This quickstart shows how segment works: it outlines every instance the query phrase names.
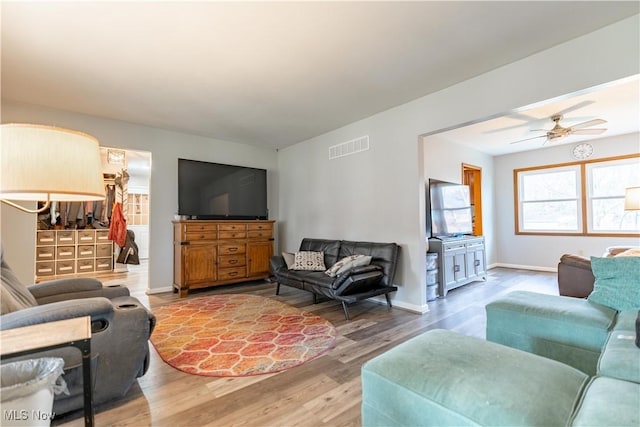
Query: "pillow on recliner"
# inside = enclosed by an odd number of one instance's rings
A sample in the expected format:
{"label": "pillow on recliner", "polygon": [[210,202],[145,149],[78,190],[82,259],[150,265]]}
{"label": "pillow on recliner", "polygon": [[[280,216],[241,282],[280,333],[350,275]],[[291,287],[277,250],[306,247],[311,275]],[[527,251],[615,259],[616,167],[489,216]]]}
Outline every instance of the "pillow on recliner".
{"label": "pillow on recliner", "polygon": [[607,257],[603,258],[595,257],[591,257],[591,266],[595,279],[593,292],[588,297],[589,301],[609,307],[619,311],[622,310],[640,309],[640,284],[637,279],[640,277],[640,257]]}
{"label": "pillow on recliner", "polygon": [[640,248],[631,248],[626,250],[615,255],[613,256],[616,257],[640,257]]}

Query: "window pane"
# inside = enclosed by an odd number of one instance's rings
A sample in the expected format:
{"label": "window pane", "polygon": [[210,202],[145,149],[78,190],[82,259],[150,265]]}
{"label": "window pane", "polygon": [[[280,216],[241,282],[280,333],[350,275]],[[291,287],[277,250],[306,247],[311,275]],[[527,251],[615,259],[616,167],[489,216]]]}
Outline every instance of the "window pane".
{"label": "window pane", "polygon": [[640,213],[633,211],[624,211],[624,198],[616,198],[614,199],[599,199],[593,200],[591,205],[593,214],[592,216],[593,220],[592,231],[598,232],[615,231],[640,231]]}
{"label": "window pane", "polygon": [[591,169],[591,197],[624,196],[625,192],[625,188],[639,185],[640,179],[640,168],[637,162],[631,163],[627,162],[624,164],[601,166],[593,166]]}
{"label": "window pane", "polygon": [[522,208],[523,230],[528,230],[535,231],[539,230],[560,231],[578,231],[578,205],[577,201],[564,201],[560,202],[535,202],[523,203]]}
{"label": "window pane", "polygon": [[557,172],[530,174],[524,175],[522,183],[523,188],[522,197],[523,201],[549,200],[568,199],[573,199],[577,198],[577,174],[575,170],[566,170]]}

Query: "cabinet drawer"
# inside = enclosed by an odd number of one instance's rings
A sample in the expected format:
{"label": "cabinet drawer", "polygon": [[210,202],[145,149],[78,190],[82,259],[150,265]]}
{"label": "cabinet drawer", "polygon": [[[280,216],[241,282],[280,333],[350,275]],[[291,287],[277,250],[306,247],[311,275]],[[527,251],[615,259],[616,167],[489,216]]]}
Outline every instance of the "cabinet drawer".
{"label": "cabinet drawer", "polygon": [[45,261],[54,260],[55,258],[55,247],[51,246],[46,246],[44,247],[37,247],[36,250],[36,261]]}
{"label": "cabinet drawer", "polygon": [[108,271],[112,270],[112,258],[97,258],[95,261],[95,270],[98,271]]}
{"label": "cabinet drawer", "polygon": [[80,273],[87,272],[91,272],[95,271],[95,263],[94,259],[78,259],[77,262],[77,272]]}
{"label": "cabinet drawer", "polygon": [[263,231],[265,230],[272,231],[273,227],[273,225],[269,223],[249,223],[247,226],[249,231]]}
{"label": "cabinet drawer", "polygon": [[248,237],[251,238],[271,238],[273,234],[271,230],[250,230],[248,233]]}
{"label": "cabinet drawer", "polygon": [[36,276],[50,276],[55,275],[55,262],[53,261],[43,261],[41,262],[36,262]]}
{"label": "cabinet drawer", "polygon": [[220,268],[233,267],[237,267],[246,265],[246,258],[244,254],[242,255],[232,255],[220,256],[218,259],[218,264]]}
{"label": "cabinet drawer", "polygon": [[97,244],[96,247],[95,251],[96,257],[112,257],[113,252],[112,248],[112,244],[108,243],[110,244]]}
{"label": "cabinet drawer", "polygon": [[466,245],[464,244],[466,243],[456,243],[454,244],[449,244],[445,245],[443,249],[444,249],[445,252],[460,250],[464,250]]}
{"label": "cabinet drawer", "polygon": [[55,231],[51,230],[52,231],[38,231],[37,234],[37,245],[54,245],[55,243]]}
{"label": "cabinet drawer", "polygon": [[77,249],[77,257],[80,258],[93,258],[95,255],[95,246],[93,245],[79,245]]}
{"label": "cabinet drawer", "polygon": [[60,230],[56,231],[56,242],[58,245],[73,244],[75,243],[75,231],[69,231]]}
{"label": "cabinet drawer", "polygon": [[75,260],[63,260],[61,261],[59,260],[55,262],[56,266],[56,275],[68,274],[72,274],[75,273]]}
{"label": "cabinet drawer", "polygon": [[246,231],[242,230],[243,231],[220,231],[219,234],[219,239],[239,239],[246,238]]}
{"label": "cabinet drawer", "polygon": [[75,247],[73,246],[58,246],[56,249],[56,259],[58,260],[71,259],[75,258]]}
{"label": "cabinet drawer", "polygon": [[217,240],[217,235],[218,237],[217,231],[213,230],[214,231],[210,231],[202,230],[204,231],[194,232],[187,232],[185,235],[185,239],[186,241],[209,240]]}
{"label": "cabinet drawer", "polygon": [[232,224],[220,224],[219,226],[219,230],[222,231],[245,231],[246,229],[246,225],[244,224],[230,223]]}
{"label": "cabinet drawer", "polygon": [[95,243],[95,231],[91,230],[79,230],[77,236],[77,243],[82,244]]}
{"label": "cabinet drawer", "polygon": [[219,245],[218,250],[219,255],[225,255],[244,254],[246,251],[246,245],[242,244],[225,244],[223,245]]}
{"label": "cabinet drawer", "polygon": [[207,233],[212,232],[216,232],[217,230],[217,225],[215,224],[184,224],[184,229],[186,233],[192,233],[205,232]]}
{"label": "cabinet drawer", "polygon": [[227,280],[237,278],[242,278],[246,277],[246,267],[234,267],[232,268],[222,268],[218,270],[218,280]]}
{"label": "cabinet drawer", "polygon": [[96,230],[96,242],[99,243],[108,243],[109,241],[108,236],[109,232],[110,231],[106,229],[104,230]]}

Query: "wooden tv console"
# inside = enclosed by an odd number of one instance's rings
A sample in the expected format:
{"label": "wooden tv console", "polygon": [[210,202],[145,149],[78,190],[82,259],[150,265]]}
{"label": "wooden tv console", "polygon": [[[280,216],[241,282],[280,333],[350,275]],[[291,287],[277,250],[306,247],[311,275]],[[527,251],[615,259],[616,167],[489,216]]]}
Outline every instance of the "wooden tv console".
{"label": "wooden tv console", "polygon": [[242,282],[263,279],[270,275],[269,260],[273,253],[274,229],[274,221],[268,220],[238,221],[220,220],[182,220],[173,222],[174,230],[174,292],[179,292],[180,297],[185,297],[190,289],[194,289]]}

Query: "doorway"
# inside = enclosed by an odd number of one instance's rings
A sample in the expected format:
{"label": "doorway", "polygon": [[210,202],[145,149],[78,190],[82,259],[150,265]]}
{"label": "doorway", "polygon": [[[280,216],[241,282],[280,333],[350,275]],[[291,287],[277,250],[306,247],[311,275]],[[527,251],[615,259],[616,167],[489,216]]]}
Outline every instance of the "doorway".
{"label": "doorway", "polygon": [[482,196],[481,192],[482,176],[482,168],[480,167],[468,164],[462,163],[462,183],[469,186],[472,212],[472,222],[473,234],[477,236],[483,236],[482,221]]}
{"label": "doorway", "polygon": [[[138,250],[138,259],[147,259],[149,250],[149,214],[150,190],[151,152],[101,147],[101,151],[103,158],[103,172],[121,176],[121,193],[119,197],[127,222],[127,229],[134,231],[134,240]],[[123,265],[116,265],[118,271],[126,269]]]}

